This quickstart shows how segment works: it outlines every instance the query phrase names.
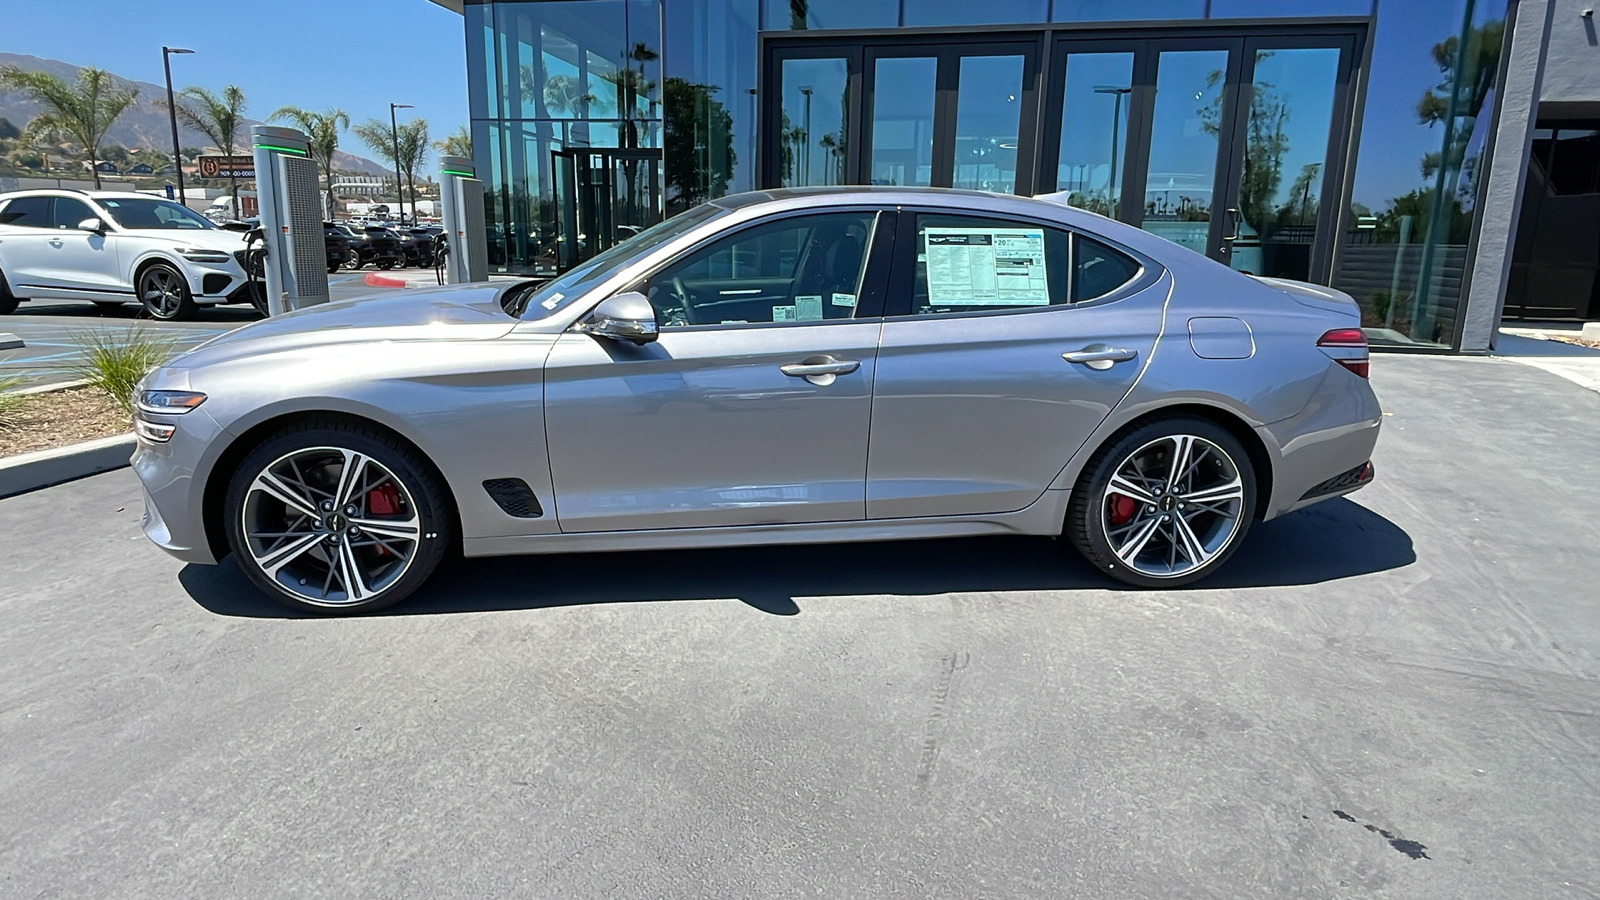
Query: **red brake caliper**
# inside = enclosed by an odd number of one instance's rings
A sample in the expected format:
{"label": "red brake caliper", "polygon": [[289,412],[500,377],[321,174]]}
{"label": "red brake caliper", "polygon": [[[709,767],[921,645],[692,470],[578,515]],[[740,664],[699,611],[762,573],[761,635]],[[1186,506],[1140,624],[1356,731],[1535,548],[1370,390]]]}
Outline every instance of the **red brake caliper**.
{"label": "red brake caliper", "polygon": [[1125,524],[1132,519],[1137,510],[1138,504],[1133,498],[1118,494],[1109,499],[1111,525],[1118,526]]}
{"label": "red brake caliper", "polygon": [[[392,483],[384,483],[370,491],[367,496],[367,503],[369,514],[377,516],[395,515],[400,512],[401,499],[396,486]],[[390,551],[380,543],[375,547],[381,555],[392,555]]]}

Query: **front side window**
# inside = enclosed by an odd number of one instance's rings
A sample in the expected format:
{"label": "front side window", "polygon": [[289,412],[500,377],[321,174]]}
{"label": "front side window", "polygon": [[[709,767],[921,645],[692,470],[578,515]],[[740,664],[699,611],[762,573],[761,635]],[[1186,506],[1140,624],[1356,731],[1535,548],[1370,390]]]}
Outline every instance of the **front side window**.
{"label": "front side window", "polygon": [[184,230],[211,230],[216,228],[215,224],[201,215],[175,202],[157,198],[117,198],[100,200],[101,204],[118,225],[128,229]]}
{"label": "front side window", "polygon": [[752,226],[699,249],[655,272],[634,288],[649,297],[661,327],[837,320],[854,318],[864,278],[876,213],[869,210],[788,217]]}
{"label": "front side window", "polygon": [[10,225],[24,227],[47,228],[52,227],[50,215],[50,197],[17,197],[0,209],[0,225]]}
{"label": "front side window", "polygon": [[71,198],[57,197],[54,201],[52,220],[55,228],[66,230],[76,229],[81,222],[91,218],[99,218],[87,205],[81,201]]}

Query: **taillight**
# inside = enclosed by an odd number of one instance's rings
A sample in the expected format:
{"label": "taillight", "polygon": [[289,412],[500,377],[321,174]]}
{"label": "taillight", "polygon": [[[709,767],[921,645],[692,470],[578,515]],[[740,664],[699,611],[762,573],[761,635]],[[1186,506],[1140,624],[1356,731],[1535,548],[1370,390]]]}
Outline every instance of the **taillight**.
{"label": "taillight", "polygon": [[1365,333],[1359,328],[1343,328],[1326,331],[1317,342],[1317,346],[1327,355],[1339,364],[1360,377],[1369,378],[1370,365],[1368,345]]}

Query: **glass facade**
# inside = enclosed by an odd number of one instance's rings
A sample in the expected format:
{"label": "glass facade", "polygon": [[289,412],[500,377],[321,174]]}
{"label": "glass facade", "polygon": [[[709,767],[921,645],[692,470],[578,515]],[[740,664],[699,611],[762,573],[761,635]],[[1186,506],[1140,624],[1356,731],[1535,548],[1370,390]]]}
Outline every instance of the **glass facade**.
{"label": "glass facade", "polygon": [[1484,153],[1493,116],[1508,0],[859,0],[467,0],[465,11],[475,156],[490,185],[491,263],[497,271],[549,275],[564,271],[633,233],[715,197],[768,186],[860,183],[949,186],[1015,193],[1066,192],[1069,202],[1121,219],[1248,272],[1328,282],[1356,297],[1373,341],[1432,349],[1456,344]]}

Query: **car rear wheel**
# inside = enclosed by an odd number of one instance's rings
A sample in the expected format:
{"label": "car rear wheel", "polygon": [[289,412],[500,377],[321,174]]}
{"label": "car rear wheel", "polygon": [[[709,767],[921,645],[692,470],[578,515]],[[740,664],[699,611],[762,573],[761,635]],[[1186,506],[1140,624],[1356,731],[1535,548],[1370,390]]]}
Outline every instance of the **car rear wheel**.
{"label": "car rear wheel", "polygon": [[327,266],[327,273],[331,275],[337,273],[342,268],[343,264],[336,262],[330,262]]}
{"label": "car rear wheel", "polygon": [[153,318],[161,320],[184,320],[193,318],[197,309],[185,278],[176,268],[164,263],[157,263],[146,268],[140,273],[136,290],[145,311]]}
{"label": "car rear wheel", "polygon": [[352,270],[357,270],[363,267],[363,260],[357,255],[353,255],[345,262],[345,267]]}
{"label": "car rear wheel", "polygon": [[1221,566],[1241,543],[1252,520],[1256,499],[1256,478],[1247,452],[1229,431],[1206,419],[1184,416],[1151,421],[1119,437],[1092,456],[1074,491],[1066,523],[1067,536],[1084,556],[1112,577],[1142,587],[1172,587],[1202,579]]}
{"label": "car rear wheel", "polygon": [[396,265],[396,260],[390,259],[377,261],[377,268],[384,270],[392,270]]}
{"label": "car rear wheel", "polygon": [[371,612],[398,602],[419,587],[436,568],[450,544],[453,525],[447,493],[429,465],[413,451],[376,429],[343,423],[297,425],[268,439],[248,455],[231,479],[226,504],[228,542],[239,566],[262,591],[293,607],[323,613]]}

